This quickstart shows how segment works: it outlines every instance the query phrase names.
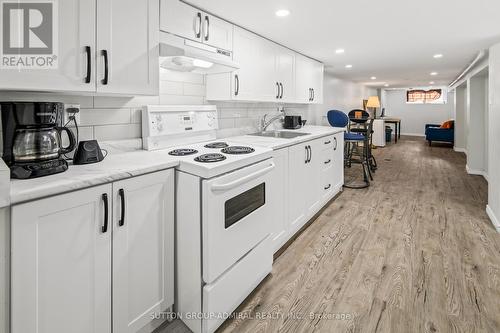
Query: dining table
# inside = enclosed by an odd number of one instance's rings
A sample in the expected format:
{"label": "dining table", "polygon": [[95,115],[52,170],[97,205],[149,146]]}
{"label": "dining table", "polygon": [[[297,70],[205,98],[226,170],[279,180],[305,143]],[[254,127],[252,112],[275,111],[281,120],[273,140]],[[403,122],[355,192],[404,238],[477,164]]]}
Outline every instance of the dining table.
{"label": "dining table", "polygon": [[390,117],[381,117],[381,119],[383,119],[385,123],[392,124],[394,125],[395,129],[395,142],[396,144],[399,138],[400,140],[401,132],[401,120],[400,118]]}

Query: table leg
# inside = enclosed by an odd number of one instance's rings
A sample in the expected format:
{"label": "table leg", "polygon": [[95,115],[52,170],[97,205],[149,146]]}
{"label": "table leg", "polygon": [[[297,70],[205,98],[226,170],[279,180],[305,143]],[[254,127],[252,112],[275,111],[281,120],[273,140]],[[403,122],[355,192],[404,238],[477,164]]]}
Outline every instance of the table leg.
{"label": "table leg", "polygon": [[397,143],[398,139],[398,128],[397,123],[398,122],[394,123],[395,127],[395,143]]}
{"label": "table leg", "polygon": [[399,135],[398,133],[398,138],[402,137],[401,136],[401,122],[398,122],[398,131]]}

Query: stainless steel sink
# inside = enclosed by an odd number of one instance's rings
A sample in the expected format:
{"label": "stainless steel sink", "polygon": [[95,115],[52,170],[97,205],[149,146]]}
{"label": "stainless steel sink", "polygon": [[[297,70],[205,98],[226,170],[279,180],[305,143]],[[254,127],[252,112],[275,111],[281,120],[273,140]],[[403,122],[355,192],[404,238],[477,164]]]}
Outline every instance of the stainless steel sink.
{"label": "stainless steel sink", "polygon": [[270,137],[279,138],[290,139],[306,135],[308,135],[311,133],[305,133],[289,131],[277,131],[274,130],[270,131],[266,131],[249,134],[249,135],[265,137]]}

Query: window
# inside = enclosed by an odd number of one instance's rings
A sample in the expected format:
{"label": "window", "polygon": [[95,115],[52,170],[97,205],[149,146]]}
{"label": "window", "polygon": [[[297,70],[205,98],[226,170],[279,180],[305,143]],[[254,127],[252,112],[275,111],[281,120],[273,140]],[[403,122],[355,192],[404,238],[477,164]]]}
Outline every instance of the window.
{"label": "window", "polygon": [[441,89],[432,89],[428,90],[422,89],[413,89],[407,90],[406,99],[408,104],[446,104],[446,93]]}

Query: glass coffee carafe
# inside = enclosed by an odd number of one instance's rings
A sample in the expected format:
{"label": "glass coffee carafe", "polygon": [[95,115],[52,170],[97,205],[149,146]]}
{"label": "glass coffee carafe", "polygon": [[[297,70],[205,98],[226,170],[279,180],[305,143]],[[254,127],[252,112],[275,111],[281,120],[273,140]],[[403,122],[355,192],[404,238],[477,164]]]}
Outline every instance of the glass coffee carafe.
{"label": "glass coffee carafe", "polygon": [[[59,158],[61,154],[65,154],[70,152],[75,148],[76,140],[71,130],[65,127],[50,127],[46,128],[20,128],[16,130],[13,149],[14,162],[21,163],[55,159]],[[66,132],[69,139],[69,145],[63,148],[61,136],[62,132]]]}

